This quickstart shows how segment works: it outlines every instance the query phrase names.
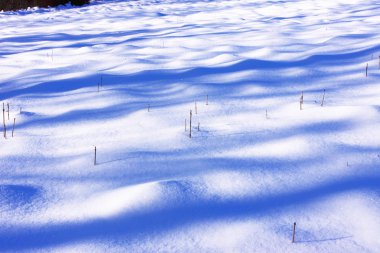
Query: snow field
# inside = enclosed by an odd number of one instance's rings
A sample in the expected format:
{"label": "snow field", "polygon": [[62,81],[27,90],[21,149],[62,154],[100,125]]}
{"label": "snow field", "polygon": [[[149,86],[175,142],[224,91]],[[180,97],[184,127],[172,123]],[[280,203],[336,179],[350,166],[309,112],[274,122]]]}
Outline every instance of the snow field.
{"label": "snow field", "polygon": [[[234,1],[146,1],[94,1],[92,5],[83,8],[61,7],[49,10],[36,9],[14,13],[0,13],[1,32],[0,41],[0,101],[11,106],[10,121],[6,120],[8,131],[16,117],[15,137],[1,138],[0,167],[0,251],[118,252],[380,252],[379,183],[380,145],[379,34],[379,4],[375,1]],[[200,131],[194,128],[191,140],[185,130],[185,119],[189,120],[189,109],[193,112],[193,125],[200,123]],[[296,244],[291,243],[292,223],[297,221]],[[305,101],[303,111],[299,111],[299,98],[303,90]],[[97,166],[93,166],[94,146],[98,147]],[[319,106],[326,88],[325,106]],[[365,78],[365,65],[369,63],[369,76]]]}

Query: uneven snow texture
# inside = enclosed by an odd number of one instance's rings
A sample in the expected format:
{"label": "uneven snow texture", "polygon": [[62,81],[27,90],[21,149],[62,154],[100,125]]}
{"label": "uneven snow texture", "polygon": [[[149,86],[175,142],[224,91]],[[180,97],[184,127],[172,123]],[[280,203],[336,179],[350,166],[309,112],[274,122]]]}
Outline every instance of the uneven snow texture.
{"label": "uneven snow texture", "polygon": [[[73,252],[321,252],[380,252],[380,5],[377,0],[193,1],[168,0],[116,1],[99,0],[84,8],[60,7],[53,9],[35,9],[10,13],[0,13],[0,101],[5,104],[6,138],[0,138],[0,251]],[[291,243],[293,222],[297,222],[295,243]],[[189,111],[192,110],[192,139],[189,135]],[[94,166],[94,146],[97,146],[97,165]],[[304,95],[303,111],[299,103],[302,91]],[[14,118],[16,122],[13,139],[11,135]],[[8,120],[7,103],[10,107]]]}

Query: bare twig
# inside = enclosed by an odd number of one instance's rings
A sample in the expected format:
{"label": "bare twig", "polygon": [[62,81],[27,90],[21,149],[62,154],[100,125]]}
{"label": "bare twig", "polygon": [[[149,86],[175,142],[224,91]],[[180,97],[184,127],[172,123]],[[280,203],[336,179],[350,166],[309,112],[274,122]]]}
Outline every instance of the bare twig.
{"label": "bare twig", "polygon": [[296,222],[294,222],[293,227],[292,243],[296,242],[295,241],[295,237],[296,227]]}
{"label": "bare twig", "polygon": [[94,165],[97,165],[97,149],[95,145],[94,154]]}
{"label": "bare twig", "polygon": [[321,106],[323,107],[324,106],[325,94],[325,90],[324,88],[323,98],[322,99]]}
{"label": "bare twig", "polygon": [[4,133],[4,138],[6,138],[6,131],[5,116],[5,106],[3,102],[3,133],[4,131],[3,135]]}
{"label": "bare twig", "polygon": [[190,130],[189,135],[190,139],[192,137],[191,133],[192,135],[192,128],[191,130],[192,126],[192,112],[190,109],[190,120],[189,124]]}
{"label": "bare twig", "polygon": [[12,139],[14,135],[15,123],[16,119],[14,117],[14,121],[12,131]]}

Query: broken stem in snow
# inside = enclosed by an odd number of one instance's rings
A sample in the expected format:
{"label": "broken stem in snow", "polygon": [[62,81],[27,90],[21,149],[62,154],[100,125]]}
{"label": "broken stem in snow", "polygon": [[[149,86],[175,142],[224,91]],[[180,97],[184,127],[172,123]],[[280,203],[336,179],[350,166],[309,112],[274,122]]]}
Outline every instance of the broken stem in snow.
{"label": "broken stem in snow", "polygon": [[294,222],[293,227],[292,243],[296,242],[295,241],[295,237],[296,227],[296,222]]}
{"label": "broken stem in snow", "polygon": [[14,135],[15,123],[16,119],[14,117],[14,121],[12,131],[12,139]]}
{"label": "broken stem in snow", "polygon": [[190,130],[189,131],[189,136],[191,139],[192,135],[191,137],[192,131],[191,127],[192,129],[192,112],[190,109],[190,119],[189,126]]}
{"label": "broken stem in snow", "polygon": [[3,102],[3,126],[4,138],[6,138],[6,131],[5,116],[5,106]]}
{"label": "broken stem in snow", "polygon": [[323,98],[322,99],[321,105],[323,108],[324,104],[325,94],[325,90],[324,88]]}
{"label": "broken stem in snow", "polygon": [[302,110],[302,106],[304,101],[304,98],[303,91],[302,91],[300,99],[300,110]]}
{"label": "broken stem in snow", "polygon": [[98,164],[97,163],[97,149],[95,145],[94,154],[94,165]]}

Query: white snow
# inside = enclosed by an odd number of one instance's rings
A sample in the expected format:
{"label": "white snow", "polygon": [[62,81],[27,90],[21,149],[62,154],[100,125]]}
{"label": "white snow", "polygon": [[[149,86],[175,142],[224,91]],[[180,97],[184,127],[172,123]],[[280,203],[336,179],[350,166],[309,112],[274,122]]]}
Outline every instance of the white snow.
{"label": "white snow", "polygon": [[[96,0],[82,8],[65,6],[49,9],[32,9],[0,14],[0,106],[4,103],[7,138],[0,138],[0,251],[63,252],[354,252],[380,252],[380,26],[379,3],[373,0],[219,1],[144,0],[140,1]],[[291,243],[293,222],[297,222],[296,243]],[[189,117],[192,109],[192,138],[189,138]],[[304,95],[303,111],[299,103],[302,91]],[[93,165],[95,145],[97,149],[97,164]],[[14,118],[17,124],[11,137]],[[324,106],[320,106],[325,89]],[[8,120],[7,103],[10,107]]]}

